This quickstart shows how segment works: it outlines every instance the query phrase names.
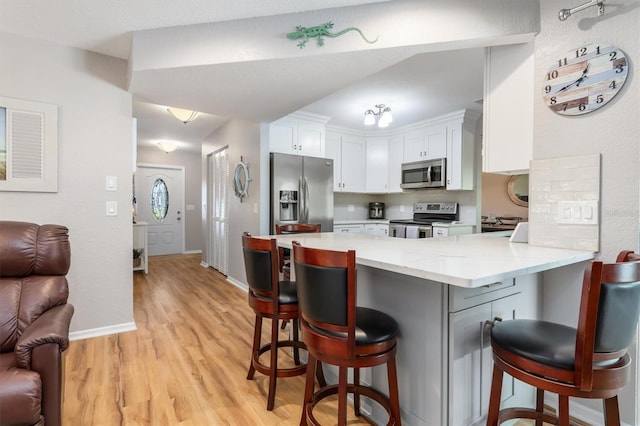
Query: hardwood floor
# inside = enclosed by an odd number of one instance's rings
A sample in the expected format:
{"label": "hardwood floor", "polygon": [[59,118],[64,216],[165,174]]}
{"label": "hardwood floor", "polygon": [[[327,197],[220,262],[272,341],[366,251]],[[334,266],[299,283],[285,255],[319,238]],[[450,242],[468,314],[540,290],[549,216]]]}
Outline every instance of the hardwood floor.
{"label": "hardwood floor", "polygon": [[[63,422],[68,425],[298,425],[301,413],[300,403],[304,389],[304,376],[278,379],[274,411],[266,411],[267,377],[257,373],[253,381],[246,379],[249,362],[254,316],[247,304],[246,293],[228,283],[224,276],[211,269],[200,266],[200,254],[154,257],[150,259],[148,276],[141,272],[134,272],[134,313],[137,331],[71,342],[66,358],[66,377]],[[314,412],[322,424],[335,424],[334,404],[318,406]],[[355,418],[350,410],[349,425],[368,424],[364,419]],[[263,341],[268,338],[269,321],[265,321]],[[278,361],[286,362],[291,359],[283,350]]]}

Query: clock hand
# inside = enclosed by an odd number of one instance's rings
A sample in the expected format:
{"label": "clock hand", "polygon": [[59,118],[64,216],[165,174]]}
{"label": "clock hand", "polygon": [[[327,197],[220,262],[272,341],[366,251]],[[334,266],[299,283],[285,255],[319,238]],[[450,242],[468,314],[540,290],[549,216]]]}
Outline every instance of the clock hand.
{"label": "clock hand", "polygon": [[567,85],[560,89],[559,89],[557,93],[564,91],[568,89],[574,85],[579,86],[584,79],[588,78],[587,73],[589,69],[590,65],[590,63],[589,62],[583,71],[581,77],[579,78],[575,81]]}

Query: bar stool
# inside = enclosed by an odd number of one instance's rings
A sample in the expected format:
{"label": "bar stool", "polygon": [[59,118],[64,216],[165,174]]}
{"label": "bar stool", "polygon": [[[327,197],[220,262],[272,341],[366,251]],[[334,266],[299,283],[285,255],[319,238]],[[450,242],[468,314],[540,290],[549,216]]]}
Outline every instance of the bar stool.
{"label": "bar stool", "polygon": [[[304,233],[321,233],[321,224],[299,224],[275,224],[275,231],[277,235],[295,234]],[[280,270],[283,274],[283,279],[287,280],[290,279],[290,249],[279,248],[280,260]]]}
{"label": "bar stool", "polygon": [[[242,237],[242,241],[246,275],[249,288],[248,295],[248,303],[255,313],[255,322],[251,361],[247,377],[248,381],[252,379],[256,371],[269,376],[269,386],[267,402],[267,410],[272,410],[274,406],[276,383],[278,377],[290,377],[304,374],[306,370],[306,364],[301,364],[299,357],[299,349],[305,349],[305,345],[299,340],[298,324],[299,320],[298,301],[295,282],[287,281],[279,281],[278,276],[278,251],[275,239],[258,239],[245,232]],[[289,347],[293,348],[294,362],[295,366],[290,368],[278,368],[278,348]],[[292,338],[288,340],[279,340],[278,320],[293,320]],[[271,338],[269,343],[261,345],[262,323],[263,318],[271,318]],[[270,363],[266,365],[260,361],[260,356],[269,351]]]}
{"label": "bar stool", "polygon": [[[355,250],[344,252],[305,248],[293,242],[293,257],[297,283],[301,317],[302,336],[309,354],[301,425],[319,425],[313,414],[314,407],[327,396],[338,394],[338,426],[346,426],[347,412],[347,393],[354,393],[354,414],[360,417],[360,394],[370,398],[382,406],[389,415],[388,425],[401,425],[401,416],[399,403],[395,357],[397,345],[398,325],[394,319],[381,311],[356,306],[356,279]],[[359,368],[383,365],[387,366],[389,389],[389,397],[371,387],[359,384]],[[316,392],[314,382],[316,360],[339,367],[339,381],[337,385],[321,386]],[[347,368],[353,368],[353,384],[347,384]]]}
{"label": "bar stool", "polygon": [[[606,425],[620,425],[617,394],[629,380],[630,358],[626,350],[634,336],[640,310],[640,261],[605,264],[595,260],[587,266],[584,274],[577,329],[559,324],[535,320],[513,320],[495,323],[491,331],[494,365],[487,425],[496,425],[508,419],[523,418],[536,420],[536,425],[541,426],[543,422],[569,426],[569,397],[602,399]],[[521,381],[537,388],[536,408],[509,408],[500,410],[502,382],[504,372]],[[558,393],[558,416],[544,411],[544,391]],[[624,251],[618,259],[623,261],[640,259]]]}

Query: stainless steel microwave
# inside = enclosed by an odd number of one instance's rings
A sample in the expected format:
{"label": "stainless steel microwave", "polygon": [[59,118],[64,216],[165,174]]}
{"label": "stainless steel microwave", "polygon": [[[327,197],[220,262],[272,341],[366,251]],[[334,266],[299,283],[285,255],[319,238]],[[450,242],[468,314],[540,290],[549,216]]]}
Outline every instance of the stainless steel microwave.
{"label": "stainless steel microwave", "polygon": [[446,187],[446,175],[445,171],[446,163],[446,158],[434,159],[401,164],[401,188],[406,189],[441,188]]}

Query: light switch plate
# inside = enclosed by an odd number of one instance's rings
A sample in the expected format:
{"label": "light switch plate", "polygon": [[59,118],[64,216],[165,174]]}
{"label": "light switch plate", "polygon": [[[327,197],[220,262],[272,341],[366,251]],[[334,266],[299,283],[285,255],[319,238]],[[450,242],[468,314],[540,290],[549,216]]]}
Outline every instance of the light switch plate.
{"label": "light switch plate", "polygon": [[598,225],[598,201],[559,201],[558,204],[557,220],[559,224]]}
{"label": "light switch plate", "polygon": [[117,216],[118,214],[118,206],[117,201],[107,201],[106,204],[106,216]]}
{"label": "light switch plate", "polygon": [[106,176],[106,190],[109,191],[116,191],[117,189],[117,176]]}

